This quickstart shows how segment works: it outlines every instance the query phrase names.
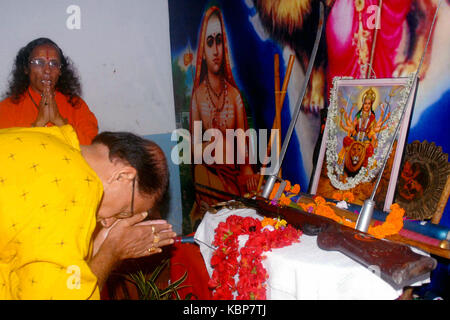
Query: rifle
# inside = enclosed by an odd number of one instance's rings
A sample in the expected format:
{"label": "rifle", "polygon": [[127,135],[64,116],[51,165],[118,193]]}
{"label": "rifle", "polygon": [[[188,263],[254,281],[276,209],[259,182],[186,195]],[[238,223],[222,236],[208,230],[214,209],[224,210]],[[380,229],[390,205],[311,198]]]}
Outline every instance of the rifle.
{"label": "rifle", "polygon": [[368,234],[340,224],[328,218],[306,212],[297,208],[275,206],[268,203],[266,199],[257,196],[253,199],[241,197],[196,183],[200,187],[241,203],[247,207],[255,209],[257,213],[264,216],[285,219],[288,223],[297,228],[307,235],[317,236],[317,243],[320,249],[330,251],[338,251],[371,270],[396,289],[402,288],[422,279],[424,275],[433,270],[438,262],[433,258],[414,253],[409,246],[382,239],[378,239]]}

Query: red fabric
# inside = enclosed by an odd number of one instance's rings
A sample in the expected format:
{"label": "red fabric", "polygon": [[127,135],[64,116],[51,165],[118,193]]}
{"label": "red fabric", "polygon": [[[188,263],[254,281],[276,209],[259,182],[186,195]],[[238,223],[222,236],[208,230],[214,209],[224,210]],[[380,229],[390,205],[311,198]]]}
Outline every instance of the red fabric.
{"label": "red fabric", "polygon": [[349,136],[345,136],[343,140],[343,145],[344,147],[348,147],[351,143],[353,143],[354,140],[350,137]]}
{"label": "red fabric", "polygon": [[[356,78],[361,78],[358,60],[358,56],[354,42],[354,36],[357,32],[359,27],[359,15],[355,8],[355,0],[336,0],[328,16],[326,26],[326,39],[328,51],[328,71],[327,80],[329,93],[333,83],[332,81],[335,76],[350,76]],[[385,0],[382,5],[380,21],[380,27],[377,34],[376,48],[372,67],[377,78],[392,77],[393,72],[397,66],[396,58],[399,50],[407,14],[411,7],[411,0],[397,1],[399,0]],[[361,13],[361,21],[363,29],[368,33],[368,39],[367,43],[369,58],[375,32],[375,27],[369,25],[369,22],[373,22],[374,12],[369,9],[379,5],[379,0],[364,0],[364,8]]]}
{"label": "red fabric", "polygon": [[[98,134],[98,123],[96,117],[89,109],[86,103],[80,98],[74,107],[67,101],[67,97],[59,92],[55,92],[55,99],[61,116],[66,119],[76,132],[81,145],[89,145],[94,137]],[[11,98],[7,98],[0,102],[0,128],[21,127],[31,127],[38,114],[38,109],[31,99],[28,93],[30,93],[35,103],[39,105],[41,98],[40,94],[29,88],[27,92],[21,97],[20,101],[16,104],[12,102]]]}
{"label": "red fabric", "polygon": [[207,300],[212,299],[211,292],[208,287],[209,275],[208,273],[198,246],[194,244],[175,243],[173,246],[172,251],[170,274],[171,281],[172,283],[182,277],[186,271],[188,275],[182,286],[185,285],[188,287],[183,288],[178,291],[180,295],[181,299],[185,299],[186,296],[191,293],[193,295],[190,299]]}
{"label": "red fabric", "polygon": [[372,144],[367,144],[366,146],[366,150],[365,159],[363,165],[365,167],[367,167],[368,163],[368,159],[374,154],[374,149]]}

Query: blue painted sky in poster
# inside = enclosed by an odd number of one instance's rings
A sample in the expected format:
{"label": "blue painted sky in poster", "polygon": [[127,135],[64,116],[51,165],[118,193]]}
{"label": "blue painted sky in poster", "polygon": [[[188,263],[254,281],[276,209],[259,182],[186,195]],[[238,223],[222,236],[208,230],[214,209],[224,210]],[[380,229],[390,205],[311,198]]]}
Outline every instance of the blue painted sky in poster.
{"label": "blue painted sky in poster", "polygon": [[443,149],[443,152],[450,153],[450,127],[449,123],[450,119],[450,90],[447,90],[438,101],[428,107],[421,115],[417,124],[410,128],[408,136],[408,143],[417,140],[421,141],[426,140],[430,142],[434,142]]}
{"label": "blue painted sky in poster", "polygon": [[[450,127],[449,123],[450,119],[449,112],[450,114],[450,90],[447,90],[437,102],[427,108],[421,115],[417,125],[410,128],[408,135],[408,143],[415,141],[415,140],[433,142],[437,145],[442,147],[443,152],[450,154]],[[450,227],[450,206],[448,202],[441,219],[440,224]]]}

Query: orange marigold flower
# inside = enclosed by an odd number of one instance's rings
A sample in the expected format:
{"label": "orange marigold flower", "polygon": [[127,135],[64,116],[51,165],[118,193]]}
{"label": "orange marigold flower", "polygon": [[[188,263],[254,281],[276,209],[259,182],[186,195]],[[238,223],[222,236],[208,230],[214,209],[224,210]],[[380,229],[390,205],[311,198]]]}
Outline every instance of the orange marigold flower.
{"label": "orange marigold flower", "polygon": [[344,193],[343,196],[342,195],[344,201],[349,202],[353,202],[355,199],[355,197],[353,193],[349,191],[348,191]]}
{"label": "orange marigold flower", "polygon": [[287,197],[283,194],[282,194],[280,198],[279,204],[280,203],[282,205],[288,206],[291,202],[291,199]]}
{"label": "orange marigold flower", "polygon": [[342,220],[339,216],[336,215],[333,209],[326,205],[319,205],[316,210],[316,214],[332,219],[339,222]]}
{"label": "orange marigold flower", "polygon": [[335,212],[330,206],[326,205],[319,205],[317,208],[315,213],[322,216],[326,217],[332,220],[341,224],[348,225],[350,224],[350,222],[346,222],[345,219],[344,219],[335,213]]}
{"label": "orange marigold flower", "polygon": [[332,195],[332,199],[339,201],[343,200],[342,199],[342,193],[339,191],[335,191]]}
{"label": "orange marigold flower", "polygon": [[319,196],[315,196],[317,197],[314,197],[314,200],[317,205],[322,205],[326,203],[326,201],[323,197]]}
{"label": "orange marigold flower", "polygon": [[301,189],[299,185],[300,184],[296,184],[292,187],[291,191],[292,193],[297,194],[299,193]]}
{"label": "orange marigold flower", "polygon": [[303,203],[298,203],[298,204],[302,209],[303,211],[307,211],[307,205]]}
{"label": "orange marigold flower", "polygon": [[264,227],[268,225],[273,226],[274,226],[276,222],[275,221],[273,218],[268,217],[264,217],[264,218],[261,222],[261,226]]}
{"label": "orange marigold flower", "polygon": [[381,239],[389,235],[396,234],[403,228],[403,221],[404,209],[397,204],[393,204],[390,208],[391,210],[386,219],[384,223],[375,227],[369,227],[368,233],[372,235],[377,238]]}
{"label": "orange marigold flower", "polygon": [[286,184],[285,189],[284,187],[284,191],[289,192],[291,189],[291,184],[289,180],[285,180]]}
{"label": "orange marigold flower", "polygon": [[380,226],[370,227],[369,226],[368,233],[370,234],[376,238],[381,239],[385,237],[387,235],[385,231],[382,226],[383,225],[378,225]]}
{"label": "orange marigold flower", "polygon": [[392,214],[393,216],[400,217],[400,216],[403,217],[405,210],[402,208],[396,203],[395,203],[390,206],[390,208],[391,210],[389,214],[390,215]]}

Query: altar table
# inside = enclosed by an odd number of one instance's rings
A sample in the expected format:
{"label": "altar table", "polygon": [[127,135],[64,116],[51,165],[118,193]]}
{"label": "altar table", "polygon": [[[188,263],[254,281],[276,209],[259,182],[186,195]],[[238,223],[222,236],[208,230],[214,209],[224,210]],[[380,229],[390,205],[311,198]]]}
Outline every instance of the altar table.
{"label": "altar table", "polygon": [[[370,270],[340,252],[330,251],[325,251],[319,248],[316,242],[316,236],[308,236],[303,234],[300,238],[300,242],[283,248],[274,249],[265,253],[266,257],[262,262],[268,273],[267,286],[267,299],[276,300],[390,300],[398,298],[402,293],[402,288],[394,288]],[[213,249],[205,244],[212,246],[214,238],[214,231],[219,223],[224,221],[232,214],[244,217],[252,217],[262,219],[254,209],[231,209],[224,208],[214,214],[206,213],[195,234],[195,238],[199,240],[200,250],[204,260],[206,268],[210,277],[212,273],[210,262],[213,253]],[[419,281],[412,285],[419,285],[431,281],[428,273]],[[244,245],[249,236],[240,236],[239,241],[240,246]],[[414,251],[426,255],[425,253],[413,248]]]}

